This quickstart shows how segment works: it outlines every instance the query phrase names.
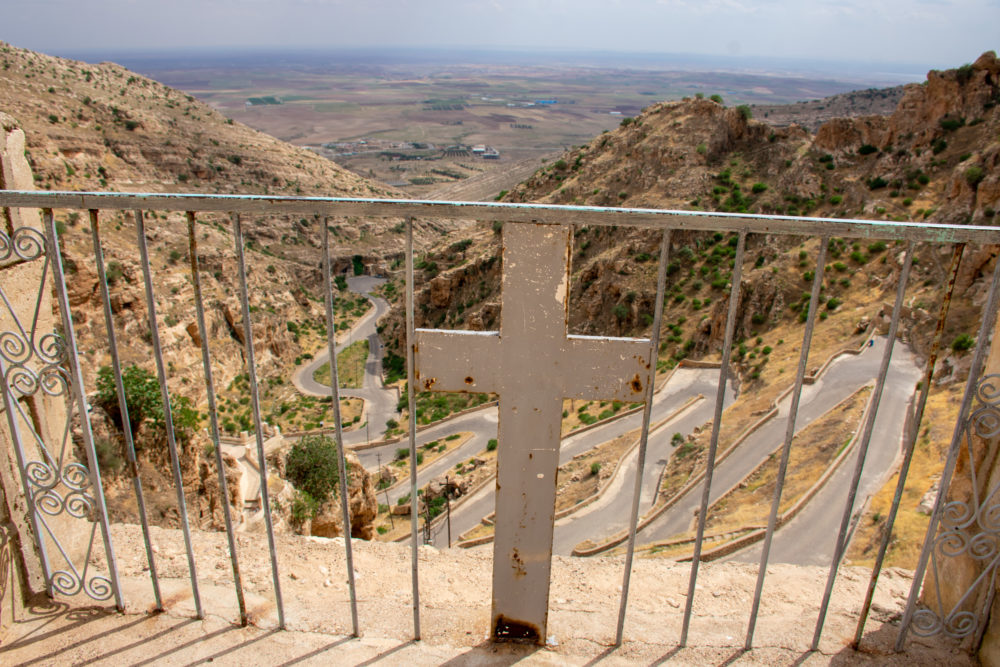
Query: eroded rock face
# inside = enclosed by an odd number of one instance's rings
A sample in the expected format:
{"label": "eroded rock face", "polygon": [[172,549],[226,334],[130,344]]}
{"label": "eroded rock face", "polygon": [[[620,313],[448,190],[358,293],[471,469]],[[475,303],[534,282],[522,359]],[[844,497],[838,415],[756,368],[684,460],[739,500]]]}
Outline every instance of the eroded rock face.
{"label": "eroded rock face", "polygon": [[216,464],[214,456],[205,458],[199,464],[200,490],[198,498],[198,510],[201,520],[201,529],[224,530],[225,526],[223,510],[223,503],[228,501],[234,526],[239,526],[243,521],[243,504],[242,485],[243,469],[235,458],[224,452],[222,458],[228,496],[223,499]]}

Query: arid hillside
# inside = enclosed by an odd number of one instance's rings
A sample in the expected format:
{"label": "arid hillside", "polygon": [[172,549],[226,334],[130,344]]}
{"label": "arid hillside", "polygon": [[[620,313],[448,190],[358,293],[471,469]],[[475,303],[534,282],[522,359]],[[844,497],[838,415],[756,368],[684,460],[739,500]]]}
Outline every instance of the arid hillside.
{"label": "arid hillside", "polygon": [[[708,98],[658,104],[544,167],[504,197],[506,201],[682,209],[891,220],[925,220],[964,224],[993,224],[1000,199],[1000,62],[989,52],[972,64],[943,72],[931,71],[925,84],[909,86],[892,115],[835,119],[823,124],[814,135],[795,125],[781,129],[754,118],[748,107],[729,108]],[[584,333],[639,333],[652,314],[656,238],[643,232],[613,233],[584,227],[577,229],[573,268],[573,328]],[[498,310],[494,261],[498,235],[487,244],[467,251],[477,259],[447,271],[447,256],[429,253],[435,273],[417,299],[424,323],[492,327]],[[732,245],[698,234],[675,234],[672,248],[671,299],[666,317],[686,317],[685,334],[664,332],[687,339],[706,308],[718,307],[730,274]],[[799,301],[803,287],[800,248],[803,239],[750,239],[746,276],[771,296],[750,290],[771,315],[789,316],[788,305]],[[855,270],[865,265],[882,284],[893,263],[869,264],[878,253],[841,243],[833,258]],[[942,278],[943,261],[935,258],[921,265],[928,282]],[[687,351],[710,350],[708,342],[696,334]],[[840,300],[847,287],[834,281],[829,290]]]}

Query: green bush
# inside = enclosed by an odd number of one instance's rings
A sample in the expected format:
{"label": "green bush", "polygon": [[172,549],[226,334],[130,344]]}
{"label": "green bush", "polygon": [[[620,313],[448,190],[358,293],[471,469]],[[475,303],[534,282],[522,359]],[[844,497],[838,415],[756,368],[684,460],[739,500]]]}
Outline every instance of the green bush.
{"label": "green bush", "polygon": [[493,451],[497,449],[498,444],[498,440],[494,438],[488,440],[487,447],[487,451]]}
{"label": "green bush", "polygon": [[736,107],[737,110],[744,119],[748,120],[752,118],[752,111],[749,106],[744,104]]}
{"label": "green bush", "polygon": [[306,521],[315,517],[318,512],[320,505],[309,493],[299,490],[294,494],[290,509],[290,517],[293,525],[300,526]]}
{"label": "green bush", "polygon": [[965,119],[962,117],[955,118],[949,117],[944,117],[939,120],[939,126],[946,131],[953,131],[965,125]]}
{"label": "green bush", "polygon": [[956,337],[953,341],[951,345],[952,350],[957,351],[965,351],[971,349],[975,344],[975,339],[967,333],[963,333]]}
{"label": "green bush", "polygon": [[[135,365],[131,365],[122,370],[122,378],[131,431],[135,434],[143,422],[148,420],[157,428],[165,428],[162,396],[157,378],[151,373]],[[104,366],[98,370],[96,403],[104,409],[121,430],[124,424],[119,406],[113,372],[111,366]],[[187,443],[200,422],[198,413],[191,407],[190,400],[185,397],[171,397],[171,408],[175,436],[182,445]],[[136,441],[137,449],[141,448],[142,443]]]}
{"label": "green bush", "polygon": [[599,461],[591,462],[590,471],[590,475],[594,476],[598,475],[601,467],[601,463]]}
{"label": "green bush", "polygon": [[719,104],[724,104],[723,98],[718,94],[714,94],[709,97],[710,100]]}
{"label": "green bush", "polygon": [[759,194],[765,192],[768,188],[767,184],[760,182],[756,182],[758,183],[754,183],[751,189],[753,194]]}
{"label": "green bush", "polygon": [[862,144],[858,150],[859,155],[867,155],[872,154],[878,152],[878,148],[873,145],[869,144]]}
{"label": "green bush", "polygon": [[337,446],[330,437],[319,435],[312,435],[301,438],[291,449],[286,457],[285,465],[287,478],[297,490],[308,495],[320,505],[327,500],[336,489],[339,479]]}
{"label": "green bush", "polygon": [[965,179],[969,186],[974,188],[982,181],[985,176],[984,170],[980,167],[976,166],[972,166],[965,170],[964,175]]}

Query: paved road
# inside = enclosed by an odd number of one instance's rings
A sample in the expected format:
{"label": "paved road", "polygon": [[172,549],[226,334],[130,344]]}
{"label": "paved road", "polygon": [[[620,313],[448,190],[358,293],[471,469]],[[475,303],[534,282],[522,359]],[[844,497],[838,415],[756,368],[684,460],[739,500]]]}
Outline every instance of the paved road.
{"label": "paved road", "polygon": [[[819,381],[803,389],[796,425],[797,432],[876,376],[886,342],[884,338],[879,338],[859,356],[841,356],[830,365]],[[783,442],[790,402],[790,396],[779,404],[779,414],[742,443],[737,450],[716,467],[710,497],[712,503],[739,482]],[[889,385],[883,397],[884,413],[894,414],[906,405],[920,374],[909,351],[901,344],[896,343],[889,371]],[[698,485],[678,501],[671,510],[666,512],[640,532],[643,543],[666,539],[691,530],[695,511],[699,506],[704,486]],[[893,460],[903,422],[900,417],[895,422],[883,421],[883,435],[877,440],[873,438],[873,448],[889,450],[876,458],[883,463],[882,471]],[[839,520],[814,526],[818,531],[836,531]],[[831,487],[839,486],[836,480],[831,480]],[[895,436],[889,435],[894,427]],[[877,464],[869,466],[874,471]]]}
{"label": "paved road", "polygon": [[[364,442],[368,439],[379,439],[384,432],[386,421],[396,416],[397,395],[395,390],[387,390],[383,384],[381,363],[383,351],[377,331],[378,319],[388,311],[389,305],[384,299],[372,296],[370,292],[385,280],[364,275],[347,278],[349,290],[367,297],[375,306],[351,330],[349,335],[335,347],[338,354],[353,342],[367,338],[369,345],[369,355],[366,362],[362,388],[358,389],[343,388],[340,392],[341,397],[361,398],[366,402],[362,422],[367,420],[368,428],[362,428],[344,433],[344,443],[349,446]],[[293,384],[300,393],[316,396],[329,396],[331,388],[313,380],[313,373],[329,360],[329,352],[325,348],[308,364],[297,368],[292,377]]]}
{"label": "paved road", "polygon": [[[794,520],[775,533],[768,562],[829,566],[833,556],[835,543],[860,448],[856,446],[854,454],[848,456],[825,486]],[[852,511],[857,512],[869,497],[883,485],[902,450],[902,427],[906,415],[907,405],[922,374],[917,367],[908,348],[897,345],[893,351],[893,361],[876,418],[857,496]],[[762,547],[760,543],[731,556],[736,561],[759,563]]]}
{"label": "paved road", "polygon": [[[714,398],[718,381],[718,369],[677,369],[668,384],[654,396],[652,422],[662,420],[681,406],[691,397],[701,393]],[[644,476],[644,488],[647,481],[654,485],[667,450],[672,449],[669,440],[675,431],[687,432],[711,418],[711,407],[705,412],[704,405],[711,405],[711,401],[701,401],[678,418],[658,431],[663,437],[650,438],[648,461]],[[560,466],[575,456],[628,431],[639,428],[642,422],[642,415],[640,411],[591,430],[564,438],[560,450]],[[452,514],[452,539],[477,525],[483,517],[493,512],[495,507],[495,489],[493,484],[488,484],[478,492],[464,501]],[[582,530],[587,538],[600,524],[589,522],[574,523],[568,518],[557,523],[556,542],[569,545],[556,553],[569,553],[578,540],[568,543]],[[626,504],[625,517],[631,502],[631,484],[625,495],[615,494],[617,501],[608,511],[612,513],[621,511],[621,501]],[[434,544],[447,547],[447,538],[443,527],[434,536]],[[728,405],[734,398],[730,390],[725,398]],[[652,503],[652,493],[647,498],[645,503]],[[617,478],[628,479],[621,471]],[[571,527],[564,527],[563,522],[571,523]],[[632,469],[634,475],[634,455]]]}
{"label": "paved road", "polygon": [[[453,469],[457,462],[466,461],[486,449],[489,439],[497,437],[497,411],[495,406],[464,415],[429,428],[418,433],[416,440],[418,448],[425,443],[435,440],[441,440],[448,435],[460,432],[472,432],[472,437],[460,446],[419,469],[417,474],[418,488],[422,488],[433,479],[443,475]],[[379,457],[383,466],[391,463],[398,448],[408,448],[408,438],[398,443],[357,451],[360,462],[367,469],[373,471],[377,470]],[[398,498],[410,492],[410,486],[407,480],[403,483],[388,490],[390,504],[395,503]],[[379,491],[379,502],[385,503],[386,493]]]}

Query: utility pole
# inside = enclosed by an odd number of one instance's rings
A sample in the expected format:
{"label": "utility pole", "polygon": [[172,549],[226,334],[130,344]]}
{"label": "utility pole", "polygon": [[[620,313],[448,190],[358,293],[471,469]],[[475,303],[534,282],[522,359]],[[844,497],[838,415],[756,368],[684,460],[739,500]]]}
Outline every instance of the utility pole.
{"label": "utility pole", "polygon": [[[427,493],[424,494],[426,515],[424,530],[424,544],[431,544],[431,526],[430,505],[428,500],[427,502]],[[417,509],[419,508],[419,504],[417,504]]]}
{"label": "utility pole", "polygon": [[452,545],[451,534],[450,507],[450,485],[449,476],[446,474],[445,483],[445,491],[447,524],[448,548],[450,549]]}
{"label": "utility pole", "polygon": [[[392,509],[388,493],[388,485],[382,489],[384,490],[386,501],[391,528],[394,529],[394,521],[392,515]],[[381,454],[377,452],[377,464],[379,472],[379,482],[381,483],[383,478],[382,473],[381,458]]]}

